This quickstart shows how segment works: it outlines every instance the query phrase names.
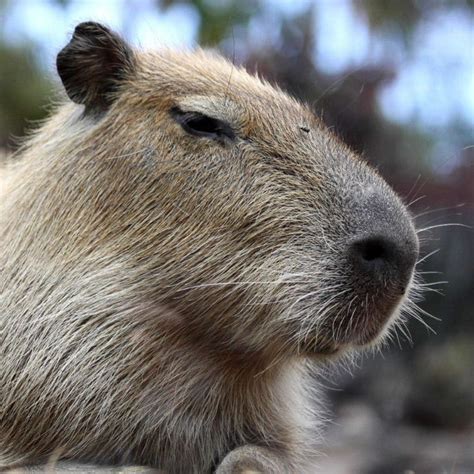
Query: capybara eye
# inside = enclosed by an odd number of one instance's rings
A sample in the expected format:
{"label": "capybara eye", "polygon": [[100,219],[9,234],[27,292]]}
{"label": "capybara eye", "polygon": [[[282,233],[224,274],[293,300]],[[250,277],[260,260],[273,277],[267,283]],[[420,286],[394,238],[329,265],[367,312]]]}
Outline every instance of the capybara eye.
{"label": "capybara eye", "polygon": [[171,113],[174,118],[182,127],[187,132],[196,136],[205,137],[222,141],[224,139],[234,140],[236,135],[231,126],[226,122],[198,112],[185,112],[176,107],[171,110]]}

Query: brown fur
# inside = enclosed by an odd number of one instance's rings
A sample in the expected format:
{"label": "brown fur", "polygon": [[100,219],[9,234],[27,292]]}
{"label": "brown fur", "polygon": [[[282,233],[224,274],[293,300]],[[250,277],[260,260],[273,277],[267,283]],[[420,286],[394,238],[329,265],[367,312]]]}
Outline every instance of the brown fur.
{"label": "brown fur", "polygon": [[[220,472],[239,472],[251,468],[243,461],[254,452],[257,469],[270,452],[280,472],[310,472],[316,450],[320,417],[311,400],[310,363],[351,344],[364,344],[386,330],[395,318],[400,295],[384,301],[368,300],[359,320],[351,316],[349,298],[366,290],[361,282],[355,282],[341,256],[345,243],[367,217],[365,191],[370,188],[405,233],[413,232],[407,213],[388,185],[324,128],[307,107],[214,54],[201,52],[127,52],[127,72],[113,75],[114,86],[95,84],[93,95],[67,93],[83,106],[65,102],[20,152],[21,160],[4,172],[0,197],[0,468],[44,461],[60,448],[62,457],[109,464],[132,463],[158,467],[170,473],[207,473],[235,447],[249,446],[232,471],[228,457]],[[217,117],[232,125],[237,137],[232,143],[187,135],[169,111],[174,107]],[[94,94],[100,94],[98,107],[94,107]]]}

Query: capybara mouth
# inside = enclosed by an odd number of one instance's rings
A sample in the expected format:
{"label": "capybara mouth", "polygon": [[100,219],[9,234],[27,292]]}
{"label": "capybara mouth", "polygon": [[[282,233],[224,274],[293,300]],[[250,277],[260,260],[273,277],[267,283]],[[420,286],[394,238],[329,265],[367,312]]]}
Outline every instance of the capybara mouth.
{"label": "capybara mouth", "polygon": [[411,280],[406,286],[406,291],[395,290],[382,292],[378,294],[370,293],[350,293],[346,300],[342,300],[329,314],[325,313],[323,318],[317,313],[313,317],[314,323],[311,329],[303,328],[300,346],[300,352],[312,356],[333,357],[338,355],[350,348],[360,348],[373,346],[380,341],[399,320],[406,306],[410,304],[410,297],[409,293],[412,286]]}

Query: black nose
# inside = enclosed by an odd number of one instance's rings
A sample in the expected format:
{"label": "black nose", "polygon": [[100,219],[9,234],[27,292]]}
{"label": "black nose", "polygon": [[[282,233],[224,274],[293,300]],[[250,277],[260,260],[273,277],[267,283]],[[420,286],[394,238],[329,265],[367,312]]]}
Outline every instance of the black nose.
{"label": "black nose", "polygon": [[410,278],[418,256],[418,245],[415,237],[404,238],[390,237],[382,235],[365,235],[365,236],[357,238],[351,243],[349,251],[355,276],[378,285],[393,286],[404,292]]}

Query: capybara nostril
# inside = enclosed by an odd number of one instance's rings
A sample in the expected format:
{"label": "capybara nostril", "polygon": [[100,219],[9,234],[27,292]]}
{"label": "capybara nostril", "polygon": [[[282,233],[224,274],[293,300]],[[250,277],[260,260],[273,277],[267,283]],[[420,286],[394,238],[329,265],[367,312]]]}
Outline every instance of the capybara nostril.
{"label": "capybara nostril", "polygon": [[416,238],[404,239],[399,239],[382,235],[370,235],[358,238],[351,243],[349,251],[354,271],[356,278],[370,278],[375,282],[394,283],[398,288],[405,287],[410,277],[416,262],[418,251]]}
{"label": "capybara nostril", "polygon": [[364,262],[382,261],[386,261],[390,259],[392,243],[386,239],[379,237],[374,238],[368,238],[358,241],[354,245],[354,249],[359,257]]}

